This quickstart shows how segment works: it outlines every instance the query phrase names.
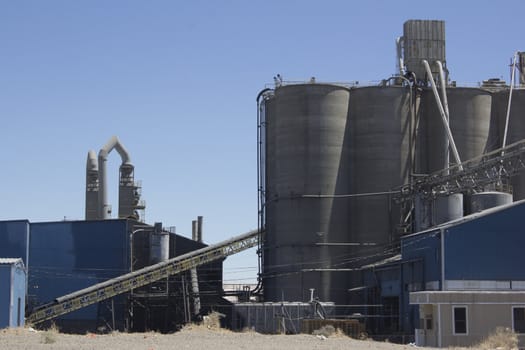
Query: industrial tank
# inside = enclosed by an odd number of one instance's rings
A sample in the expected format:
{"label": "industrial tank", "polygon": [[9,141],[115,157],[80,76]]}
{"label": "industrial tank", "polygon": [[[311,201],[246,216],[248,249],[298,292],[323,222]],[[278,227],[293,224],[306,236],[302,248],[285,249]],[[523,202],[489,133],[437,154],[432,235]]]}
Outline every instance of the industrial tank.
{"label": "industrial tank", "polygon": [[502,192],[490,191],[485,192],[476,193],[469,196],[469,200],[467,209],[470,214],[482,211],[491,208],[512,203],[512,194]]}
{"label": "industrial tank", "polygon": [[[461,161],[465,161],[482,155],[488,145],[493,141],[489,139],[489,132],[491,120],[491,105],[492,97],[490,92],[476,88],[447,88],[447,92],[450,120],[450,128],[456,144]],[[429,88],[422,91],[420,111],[418,115],[419,123],[417,142],[418,155],[417,172],[424,174],[432,173],[445,168],[446,141],[447,137],[439,111],[433,93]],[[450,162],[452,165],[455,161],[450,151]]]}
{"label": "industrial tank", "polygon": [[407,183],[412,169],[412,158],[413,146],[411,137],[415,125],[411,113],[411,104],[414,100],[408,87],[395,86],[383,87],[376,86],[353,89],[351,93],[349,129],[352,146],[350,161],[352,165],[351,183],[350,192],[356,196],[350,198],[351,221],[349,240],[352,244],[351,254],[356,267],[367,261],[363,258],[373,256],[377,261],[396,238],[396,229],[400,221],[400,209],[391,199],[390,190]]}
{"label": "industrial tank", "polygon": [[341,244],[348,241],[350,214],[348,198],[334,198],[334,195],[350,193],[351,167],[350,161],[351,142],[347,120],[350,91],[346,87],[323,84],[299,84],[278,87],[266,103],[265,114],[266,135],[265,139],[266,169],[265,186],[266,232],[263,250],[263,270],[264,296],[266,301],[309,301],[311,288],[315,289],[314,295],[323,301],[345,302],[347,294],[346,272],[334,272],[333,270],[344,266],[347,247]]}
{"label": "industrial tank", "polygon": [[[525,113],[525,89],[517,89],[513,90],[506,145],[508,145],[525,139],[525,119],[523,116]],[[497,114],[497,119],[499,123],[499,143],[498,147],[502,147],[505,127],[507,109],[509,94],[509,90],[507,89],[494,94],[495,103],[494,104],[495,114]],[[514,200],[517,201],[525,198],[525,172],[520,172],[522,173],[511,178],[511,182]]]}

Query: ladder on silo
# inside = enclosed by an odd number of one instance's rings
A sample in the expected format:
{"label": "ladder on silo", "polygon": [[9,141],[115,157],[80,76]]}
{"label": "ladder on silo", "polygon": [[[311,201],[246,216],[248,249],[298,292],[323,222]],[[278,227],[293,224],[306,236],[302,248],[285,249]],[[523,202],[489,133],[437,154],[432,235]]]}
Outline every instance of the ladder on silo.
{"label": "ladder on silo", "polygon": [[126,274],[75,292],[63,296],[31,313],[26,319],[27,323],[37,324],[99,302],[168,277],[237,253],[258,245],[261,241],[263,232],[258,230],[254,230],[220,243],[203,248]]}

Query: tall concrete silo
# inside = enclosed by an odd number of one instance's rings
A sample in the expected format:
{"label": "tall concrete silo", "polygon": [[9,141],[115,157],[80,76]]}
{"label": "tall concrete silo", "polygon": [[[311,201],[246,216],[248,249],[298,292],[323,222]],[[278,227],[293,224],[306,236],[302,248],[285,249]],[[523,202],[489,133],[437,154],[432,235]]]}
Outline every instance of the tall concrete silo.
{"label": "tall concrete silo", "polygon": [[[489,141],[489,132],[491,121],[491,107],[492,97],[490,92],[476,88],[447,88],[447,92],[450,120],[450,127],[462,162],[483,155]],[[445,158],[447,141],[446,132],[433,94],[430,89],[425,89],[422,94],[419,117],[419,125],[417,145],[418,150],[417,173],[427,174],[444,169],[446,162]],[[450,155],[450,164],[455,162]]]}
{"label": "tall concrete silo", "polygon": [[396,230],[400,220],[400,208],[392,203],[390,191],[394,188],[407,183],[412,170],[414,146],[411,139],[414,128],[413,116],[411,112],[414,100],[410,88],[398,86],[388,87],[365,87],[352,90],[351,95],[349,127],[352,146],[351,155],[352,172],[350,193],[357,195],[350,199],[351,220],[349,240],[353,243],[351,251],[355,266],[365,263],[364,257],[370,256],[378,260],[383,252],[388,251],[390,245],[396,238]]}
{"label": "tall concrete silo", "polygon": [[344,263],[346,255],[350,219],[349,198],[334,198],[334,195],[350,193],[351,165],[349,161],[351,154],[351,143],[347,121],[350,92],[346,87],[322,84],[302,84],[277,87],[274,94],[266,103],[266,169],[265,190],[266,212],[266,232],[263,253],[263,268],[264,296],[266,301],[309,301],[311,288],[315,289],[314,295],[324,301],[345,302],[347,294],[346,272],[333,272]]}
{"label": "tall concrete silo", "polygon": [[[512,97],[506,143],[507,146],[511,144],[525,139],[525,120],[524,116],[525,112],[525,89],[514,89],[512,93]],[[497,114],[499,137],[499,147],[502,147],[506,118],[509,95],[509,90],[508,89],[494,93],[495,104],[494,102],[495,115]],[[518,200],[525,199],[525,175],[523,172],[511,178],[511,182],[513,193],[513,200]]]}

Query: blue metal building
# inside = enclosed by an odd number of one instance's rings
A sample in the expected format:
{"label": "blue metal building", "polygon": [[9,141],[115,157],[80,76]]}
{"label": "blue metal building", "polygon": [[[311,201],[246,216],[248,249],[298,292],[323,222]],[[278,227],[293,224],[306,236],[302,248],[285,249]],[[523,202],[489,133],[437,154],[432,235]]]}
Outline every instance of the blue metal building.
{"label": "blue metal building", "polygon": [[[67,221],[36,223],[25,221],[0,221],[0,257],[22,258],[27,267],[27,312],[51,302],[56,298],[151,264],[151,247],[150,235],[154,227],[126,219],[115,219],[111,220]],[[185,309],[179,305],[184,302],[189,303],[189,291],[181,292],[181,285],[189,285],[189,276],[171,276],[169,280],[136,291],[131,295],[127,293],[56,318],[53,322],[63,331],[77,332],[94,331],[103,329],[136,330],[154,329],[168,331],[173,330],[188,317],[179,311]],[[198,268],[200,290],[203,309],[209,309],[220,301],[217,297],[222,291],[222,260]],[[173,257],[207,246],[201,243],[170,233],[169,238],[169,258]],[[24,288],[24,301],[26,296]]]}
{"label": "blue metal building", "polygon": [[420,321],[417,305],[410,305],[409,297],[411,292],[430,291],[525,291],[525,269],[522,268],[523,252],[525,245],[525,232],[523,222],[525,215],[525,201],[520,201],[472,214],[419,233],[401,237],[401,254],[392,256],[382,261],[363,267],[364,293],[368,305],[381,305],[381,308],[369,309],[367,313],[381,316],[369,320],[367,325],[369,329],[390,334],[412,334]]}
{"label": "blue metal building", "polygon": [[26,273],[22,259],[18,258],[0,258],[0,328],[13,327],[20,327],[24,325],[25,302],[26,292]]}
{"label": "blue metal building", "polygon": [[30,224],[28,220],[18,220],[14,221],[0,221],[0,258],[22,258],[25,266],[27,267],[29,263],[29,246]]}
{"label": "blue metal building", "polygon": [[[130,267],[130,255],[129,224],[128,220],[106,220],[104,221],[83,221],[36,223],[31,223],[29,248],[30,256],[28,291],[28,304],[30,308],[52,301],[57,297],[67,294],[128,272]],[[58,325],[72,330],[93,329],[104,327],[106,322],[112,326],[114,315],[123,315],[126,302],[125,296],[118,296],[113,301],[93,305],[59,317],[56,321]],[[122,328],[124,320],[117,316],[115,320],[115,327]]]}

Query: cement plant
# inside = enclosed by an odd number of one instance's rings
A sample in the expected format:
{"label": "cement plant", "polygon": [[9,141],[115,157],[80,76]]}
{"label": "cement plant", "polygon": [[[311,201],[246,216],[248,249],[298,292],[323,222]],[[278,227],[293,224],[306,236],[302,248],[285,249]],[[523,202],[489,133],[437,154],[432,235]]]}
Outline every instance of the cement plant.
{"label": "cement plant", "polygon": [[[86,163],[85,220],[49,222],[0,221],[0,328],[31,324],[42,328],[52,322],[65,332],[173,332],[214,312],[221,314],[221,326],[234,330],[251,329],[260,333],[310,334],[328,324],[351,336],[436,347],[475,345],[497,327],[508,327],[518,334],[521,347],[525,344],[525,276],[523,263],[525,200],[525,52],[510,53],[510,84],[498,78],[484,80],[479,86],[460,86],[447,66],[444,20],[407,20],[395,42],[397,70],[373,85],[360,82],[326,83],[309,76],[304,82],[288,82],[276,74],[272,83],[257,94],[253,118],[257,128],[258,222],[255,230],[233,232],[231,240],[206,244],[205,217],[195,217],[191,239],[160,223],[145,223],[141,184],[135,180],[132,149],[114,135],[97,153],[89,150]],[[258,284],[230,290],[223,285],[223,262],[227,257],[255,246],[259,263]],[[108,200],[107,159],[112,150],[120,154],[118,209],[114,212]]]}

